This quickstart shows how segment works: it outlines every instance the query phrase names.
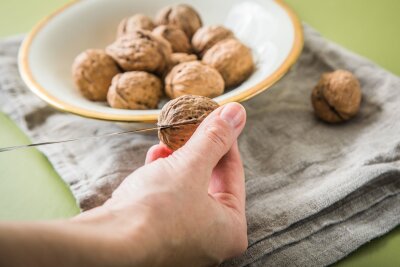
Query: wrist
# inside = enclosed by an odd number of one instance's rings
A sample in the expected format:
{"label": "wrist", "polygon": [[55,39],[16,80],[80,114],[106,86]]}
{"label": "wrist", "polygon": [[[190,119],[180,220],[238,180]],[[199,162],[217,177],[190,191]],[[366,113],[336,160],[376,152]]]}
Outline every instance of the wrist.
{"label": "wrist", "polygon": [[85,212],[70,220],[72,224],[83,227],[87,227],[96,232],[101,242],[108,242],[112,241],[114,253],[109,253],[114,266],[120,266],[115,263],[121,263],[121,265],[138,266],[163,266],[163,258],[161,254],[165,251],[165,247],[161,248],[161,242],[158,235],[150,222],[150,216],[147,216],[145,211],[136,210],[131,212],[126,210],[113,207],[103,206]]}

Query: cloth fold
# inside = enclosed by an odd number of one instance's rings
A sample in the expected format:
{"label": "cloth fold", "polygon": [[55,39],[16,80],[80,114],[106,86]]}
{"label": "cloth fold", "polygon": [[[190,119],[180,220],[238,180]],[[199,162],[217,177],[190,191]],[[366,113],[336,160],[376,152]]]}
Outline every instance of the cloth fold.
{"label": "cloth fold", "polygon": [[[400,117],[400,78],[325,39],[305,24],[305,47],[300,59],[287,75],[272,88],[244,103],[248,116],[247,125],[239,140],[239,144],[245,168],[247,200],[246,209],[248,224],[249,248],[243,256],[224,262],[222,266],[319,266],[334,263],[364,243],[391,230],[400,223]],[[131,172],[143,164],[146,151],[150,146],[158,141],[156,135],[129,135],[71,144],[42,147],[41,151],[48,157],[57,171],[70,187],[83,210],[100,205],[108,198],[115,187]],[[26,88],[18,74],[16,53],[22,38],[12,38],[0,42],[0,106],[29,136],[34,141],[68,138],[111,132],[121,130],[115,123],[92,120],[56,111],[37,98]],[[363,99],[360,114],[349,122],[338,125],[325,124],[314,117],[310,100],[311,91],[322,73],[337,69],[346,69],[354,73],[362,83]]]}

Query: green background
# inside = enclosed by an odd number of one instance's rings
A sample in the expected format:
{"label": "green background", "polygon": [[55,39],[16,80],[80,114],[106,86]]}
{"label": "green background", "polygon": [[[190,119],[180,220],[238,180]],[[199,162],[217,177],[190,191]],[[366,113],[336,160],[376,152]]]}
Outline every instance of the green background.
{"label": "green background", "polygon": [[[400,74],[400,0],[286,0],[288,4],[294,8],[302,19],[318,30],[326,37],[358,53],[367,57],[388,70],[398,75]],[[51,219],[69,217],[80,212],[69,190],[62,181],[44,156],[36,150],[32,149],[0,154],[0,220],[28,220]],[[63,0],[0,0],[0,37],[27,32],[41,18],[67,2]],[[337,264],[337,266],[400,266],[400,226],[392,232],[365,245]],[[0,147],[28,142],[27,138],[6,115],[0,113]]]}

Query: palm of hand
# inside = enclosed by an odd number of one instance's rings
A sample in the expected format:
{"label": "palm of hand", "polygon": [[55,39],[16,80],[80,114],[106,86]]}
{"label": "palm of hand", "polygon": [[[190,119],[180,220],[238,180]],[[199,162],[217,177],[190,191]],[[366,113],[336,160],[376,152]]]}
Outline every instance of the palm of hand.
{"label": "palm of hand", "polygon": [[[223,260],[242,253],[247,247],[247,228],[245,214],[244,174],[236,139],[244,125],[244,121],[235,128],[219,118],[221,111],[213,112],[199,128],[196,133],[183,148],[173,153],[163,144],[153,146],[149,151],[146,158],[146,165],[129,175],[115,192],[110,200],[104,205],[109,208],[148,218],[149,225],[151,232],[156,233],[158,241],[155,246],[162,250],[164,255],[160,260],[163,266],[193,266],[194,262],[201,266],[207,266],[218,264]],[[208,156],[210,149],[215,153]]]}

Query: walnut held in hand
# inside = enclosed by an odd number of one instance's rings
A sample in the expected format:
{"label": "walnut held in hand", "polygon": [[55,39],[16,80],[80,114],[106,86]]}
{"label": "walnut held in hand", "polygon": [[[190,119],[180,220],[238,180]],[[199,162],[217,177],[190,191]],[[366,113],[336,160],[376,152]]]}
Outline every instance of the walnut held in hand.
{"label": "walnut held in hand", "polygon": [[226,88],[229,88],[238,85],[244,81],[250,76],[254,69],[254,64],[251,52],[249,48],[236,39],[231,38],[231,39],[222,40],[209,49],[205,54],[202,59],[203,62],[217,69],[221,74],[224,79]]}
{"label": "walnut held in hand", "polygon": [[212,26],[204,26],[197,31],[194,35],[192,39],[192,46],[195,52],[201,57],[213,46],[220,41],[225,40],[223,39],[233,38],[234,36],[233,32],[223,26],[217,25]]}
{"label": "walnut held in hand", "polygon": [[336,123],[346,121],[352,118],[358,113],[360,106],[362,95],[359,81],[352,73],[344,70],[337,70],[333,72],[323,74],[320,80],[312,92],[312,102],[315,113],[320,119],[330,123]]}
{"label": "walnut held in hand", "polygon": [[158,133],[159,139],[171,149],[176,150],[184,145],[191,137],[199,125],[209,113],[218,108],[218,104],[212,100],[206,97],[190,95],[185,95],[167,102],[162,109],[158,119],[158,126],[178,124],[193,121],[192,123],[165,129],[159,129]]}
{"label": "walnut held in hand", "polygon": [[106,101],[108,89],[111,84],[112,78],[120,72],[116,62],[102,50],[98,49],[90,49],[83,52],[76,57],[72,67],[72,71],[73,79],[77,87],[85,98],[95,101]]}
{"label": "walnut held in hand", "polygon": [[108,93],[107,98],[109,105],[114,108],[127,109],[151,109],[156,108],[162,94],[162,83],[158,77],[149,73],[141,71],[132,71],[119,74],[113,78],[111,86]]}
{"label": "walnut held in hand", "polygon": [[188,38],[184,32],[181,29],[171,25],[161,25],[156,27],[153,31],[154,35],[162,37],[170,43],[172,48],[173,52],[177,52],[188,53],[191,51],[191,46]]}
{"label": "walnut held in hand", "polygon": [[134,15],[126,18],[121,21],[118,27],[117,32],[117,37],[119,37],[123,35],[134,31],[139,29],[151,31],[153,30],[155,26],[151,18],[145,15],[141,14],[136,14]]}
{"label": "walnut held in hand", "polygon": [[106,52],[126,71],[145,71],[160,74],[162,74],[168,66],[172,51],[169,43],[155,36],[151,32],[144,30],[136,30],[128,34],[124,35],[119,38],[112,44],[106,48]]}
{"label": "walnut held in hand", "polygon": [[165,79],[165,93],[171,98],[176,98],[182,95],[188,94],[204,96],[212,98],[221,95],[224,91],[224,80],[217,70],[210,66],[204,64],[199,61],[192,61],[188,62],[180,63],[171,70]]}
{"label": "walnut held in hand", "polygon": [[161,25],[172,25],[177,27],[184,31],[190,41],[195,32],[202,26],[202,22],[200,16],[195,9],[188,5],[184,4],[177,4],[179,5],[168,6],[160,10],[157,14],[155,20],[156,24]]}

